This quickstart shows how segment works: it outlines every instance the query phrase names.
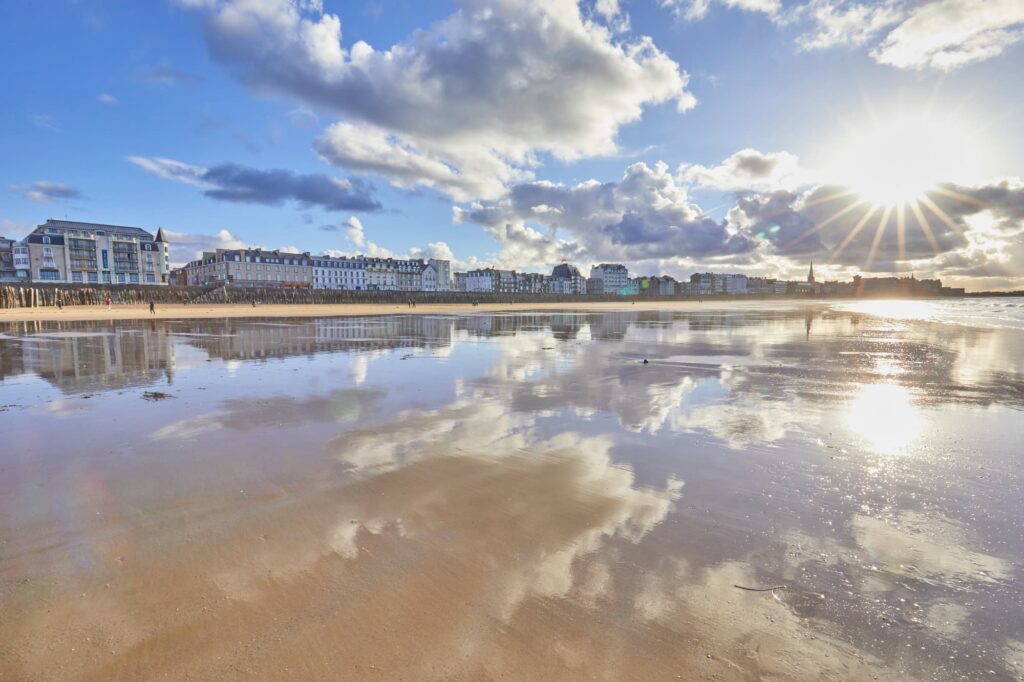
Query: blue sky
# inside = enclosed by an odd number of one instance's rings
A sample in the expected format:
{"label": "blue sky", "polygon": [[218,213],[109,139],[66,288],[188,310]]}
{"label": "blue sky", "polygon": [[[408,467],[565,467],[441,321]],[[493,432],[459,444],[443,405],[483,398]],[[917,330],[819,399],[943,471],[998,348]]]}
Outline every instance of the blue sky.
{"label": "blue sky", "polygon": [[450,256],[459,268],[488,264],[543,271],[565,258],[585,268],[599,261],[625,261],[634,272],[682,275],[705,269],[797,277],[812,257],[829,276],[845,278],[857,272],[933,274],[973,289],[1021,287],[1024,273],[1024,135],[1021,128],[1024,8],[1013,0],[549,0],[372,1],[262,0],[43,0],[0,5],[1,108],[0,233],[17,238],[50,216],[133,225],[174,233],[173,259],[183,261],[201,249],[246,244],[323,252]]}

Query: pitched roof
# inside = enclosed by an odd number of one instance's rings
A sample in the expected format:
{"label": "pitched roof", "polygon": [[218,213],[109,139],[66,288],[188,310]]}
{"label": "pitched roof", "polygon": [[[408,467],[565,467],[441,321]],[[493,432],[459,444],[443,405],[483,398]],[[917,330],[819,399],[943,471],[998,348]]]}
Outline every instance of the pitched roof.
{"label": "pitched roof", "polygon": [[43,225],[37,226],[40,228],[47,228],[47,227],[78,230],[102,230],[135,236],[141,238],[153,239],[153,235],[146,230],[137,227],[102,224],[74,221],[55,219],[47,219]]}

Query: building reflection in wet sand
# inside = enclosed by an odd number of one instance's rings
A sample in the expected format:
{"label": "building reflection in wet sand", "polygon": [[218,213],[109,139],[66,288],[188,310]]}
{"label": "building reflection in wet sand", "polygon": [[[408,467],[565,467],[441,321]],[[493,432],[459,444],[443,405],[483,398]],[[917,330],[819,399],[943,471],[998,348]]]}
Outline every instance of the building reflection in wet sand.
{"label": "building reflection in wet sand", "polygon": [[[339,677],[637,679],[661,678],[1016,679],[1023,673],[1021,477],[1015,458],[1024,393],[1022,333],[879,317],[821,307],[751,307],[693,313],[628,312],[169,322],[15,327],[0,329],[3,454],[0,464],[1,671],[33,679],[240,678]],[[143,389],[167,392],[167,401],[142,401]]]}

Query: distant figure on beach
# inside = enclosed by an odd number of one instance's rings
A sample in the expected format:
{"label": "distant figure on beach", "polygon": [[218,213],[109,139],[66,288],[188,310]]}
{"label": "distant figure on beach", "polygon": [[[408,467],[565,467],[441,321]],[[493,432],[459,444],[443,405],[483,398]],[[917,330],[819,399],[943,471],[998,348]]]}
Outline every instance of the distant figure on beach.
{"label": "distant figure on beach", "polygon": [[63,304],[62,300],[58,299],[57,304],[58,309],[62,311],[63,309]]}
{"label": "distant figure on beach", "polygon": [[155,315],[155,302],[151,301],[149,303],[149,310],[151,314],[151,315]]}
{"label": "distant figure on beach", "polygon": [[112,298],[108,295],[106,298],[106,306],[108,311],[110,311],[112,306]]}
{"label": "distant figure on beach", "polygon": [[256,302],[255,298],[253,299],[252,300],[252,307],[256,308]]}

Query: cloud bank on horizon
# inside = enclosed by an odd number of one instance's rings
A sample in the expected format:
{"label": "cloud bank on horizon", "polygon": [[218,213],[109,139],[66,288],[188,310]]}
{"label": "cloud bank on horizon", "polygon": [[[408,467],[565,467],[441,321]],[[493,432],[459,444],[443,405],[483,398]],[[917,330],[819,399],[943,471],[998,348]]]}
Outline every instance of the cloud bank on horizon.
{"label": "cloud bank on horizon", "polygon": [[[773,140],[751,145],[751,135],[737,134],[734,146],[719,156],[678,156],[664,143],[667,130],[680,138],[729,135],[726,125],[691,120],[706,106],[714,114],[719,89],[753,87],[733,72],[724,80],[707,76],[701,49],[674,44],[673,35],[696,24],[757,26],[769,41],[787,41],[796,64],[836,52],[876,78],[912,83],[930,75],[948,78],[985,64],[1021,59],[1019,45],[1024,37],[1024,3],[1013,0],[599,0],[455,0],[452,14],[430,17],[380,46],[348,34],[359,10],[315,0],[169,0],[177,12],[194,20],[213,73],[195,73],[163,59],[133,68],[134,82],[167,90],[198,92],[210,79],[227,76],[260,100],[287,102],[284,125],[308,135],[306,155],[335,173],[293,171],[288,160],[254,163],[227,160],[205,165],[179,160],[171,145],[151,156],[133,152],[120,155],[147,175],[189,186],[200,196],[230,204],[319,212],[326,220],[307,234],[245,235],[241,226],[207,236],[182,230],[176,253],[228,245],[339,239],[322,252],[448,256],[458,268],[486,265],[543,270],[562,260],[626,262],[634,272],[685,275],[695,270],[713,269],[782,276],[803,270],[811,257],[831,276],[847,277],[858,272],[934,274],[977,288],[1024,284],[1024,182],[1013,174],[979,172],[971,177],[928,177],[928,187],[896,200],[878,200]],[[389,249],[367,236],[398,214],[414,214],[423,203],[448,205],[455,243],[469,226],[478,226],[493,246],[474,258],[480,240],[451,244],[428,233],[403,233]],[[87,196],[81,189],[52,180],[28,179],[8,185],[11,192],[34,202],[58,202]],[[110,110],[124,111],[131,103],[105,84],[98,101]],[[672,28],[654,38],[641,29],[659,22]],[[721,57],[704,44],[712,71],[721,69]],[[1020,108],[1020,94],[1011,95],[1005,106]]]}

